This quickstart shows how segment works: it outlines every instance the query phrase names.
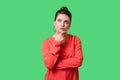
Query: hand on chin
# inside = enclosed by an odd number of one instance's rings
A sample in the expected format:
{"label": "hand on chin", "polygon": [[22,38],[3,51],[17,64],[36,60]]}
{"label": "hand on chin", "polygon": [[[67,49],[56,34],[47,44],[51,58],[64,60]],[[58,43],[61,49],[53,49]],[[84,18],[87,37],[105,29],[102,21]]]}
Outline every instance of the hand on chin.
{"label": "hand on chin", "polygon": [[66,32],[65,30],[59,30],[58,33],[63,34],[67,33]]}

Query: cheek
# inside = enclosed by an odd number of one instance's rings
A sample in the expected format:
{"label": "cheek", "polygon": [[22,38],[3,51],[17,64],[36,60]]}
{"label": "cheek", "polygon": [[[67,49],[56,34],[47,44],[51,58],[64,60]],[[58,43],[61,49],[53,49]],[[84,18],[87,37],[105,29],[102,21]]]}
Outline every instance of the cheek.
{"label": "cheek", "polygon": [[59,23],[55,22],[55,27],[58,27],[59,25]]}
{"label": "cheek", "polygon": [[57,27],[57,23],[55,21],[54,26],[56,29]]}
{"label": "cheek", "polygon": [[54,24],[55,28],[58,29],[59,28],[58,24]]}
{"label": "cheek", "polygon": [[70,25],[66,25],[66,29],[69,29]]}

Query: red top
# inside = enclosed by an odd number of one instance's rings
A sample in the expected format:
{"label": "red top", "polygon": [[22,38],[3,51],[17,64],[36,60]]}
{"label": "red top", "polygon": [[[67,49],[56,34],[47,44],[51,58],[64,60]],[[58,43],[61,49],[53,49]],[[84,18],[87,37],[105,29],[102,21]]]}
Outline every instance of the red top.
{"label": "red top", "polygon": [[69,34],[69,35],[66,39],[64,46],[63,47],[62,43],[55,40],[54,37],[50,37],[43,41],[42,50],[44,62],[45,66],[49,69],[48,70],[45,76],[45,80],[79,80],[78,67],[80,67],[82,65],[83,57],[82,53],[81,42],[79,38],[80,37],[74,36]]}

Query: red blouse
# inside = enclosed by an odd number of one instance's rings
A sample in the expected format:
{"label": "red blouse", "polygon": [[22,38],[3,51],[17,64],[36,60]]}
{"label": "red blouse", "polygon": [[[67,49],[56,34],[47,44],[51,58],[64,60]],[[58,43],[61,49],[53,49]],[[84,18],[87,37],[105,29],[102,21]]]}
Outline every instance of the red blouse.
{"label": "red blouse", "polygon": [[44,40],[42,46],[42,50],[44,62],[45,66],[49,69],[48,70],[45,76],[45,80],[79,80],[78,66],[79,68],[82,64],[83,58],[82,51],[81,42],[79,38],[79,37],[71,35],[70,33],[69,35],[66,39],[64,46],[61,44],[62,43],[57,41],[53,38],[55,37],[50,37]]}

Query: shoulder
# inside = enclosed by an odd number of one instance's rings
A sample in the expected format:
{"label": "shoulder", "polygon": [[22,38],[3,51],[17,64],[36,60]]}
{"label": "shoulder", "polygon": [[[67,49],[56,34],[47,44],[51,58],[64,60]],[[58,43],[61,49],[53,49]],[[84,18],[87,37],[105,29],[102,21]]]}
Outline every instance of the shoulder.
{"label": "shoulder", "polygon": [[43,43],[47,43],[52,40],[53,37],[51,36],[46,38],[45,38],[42,43],[45,44]]}

